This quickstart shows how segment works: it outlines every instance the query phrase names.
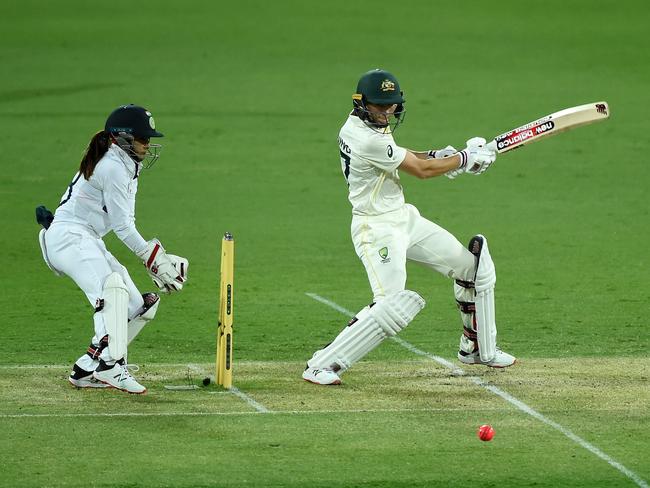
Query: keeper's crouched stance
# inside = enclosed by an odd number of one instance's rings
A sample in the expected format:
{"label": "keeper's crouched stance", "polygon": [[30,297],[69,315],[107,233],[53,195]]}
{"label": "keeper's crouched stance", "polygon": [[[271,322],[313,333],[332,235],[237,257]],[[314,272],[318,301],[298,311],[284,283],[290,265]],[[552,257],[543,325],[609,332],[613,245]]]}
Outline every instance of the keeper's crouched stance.
{"label": "keeper's crouched stance", "polygon": [[102,237],[112,230],[122,242],[141,259],[154,283],[161,292],[176,292],[181,290],[187,279],[188,260],[168,254],[157,239],[145,241],[135,227],[135,201],[141,169],[149,168],[157,158],[158,144],[150,144],[150,138],[164,136],[156,129],[151,113],[144,108],[133,105],[124,105],[112,112],[106,121],[105,129],[96,133],[92,139],[81,162],[79,170],[64,193],[54,215],[43,206],[36,209],[37,220],[43,227],[39,234],[39,241],[44,259],[49,268],[58,275],[67,275],[78,285],[94,308],[93,322],[94,335],[87,350],[75,363],[68,379],[71,384],[80,388],[100,388],[108,386],[136,394],[146,393],[146,389],[130,374],[127,362],[127,346],[156,314],[160,299],[157,293],[140,294],[128,272],[107,249]]}
{"label": "keeper's crouched stance", "polygon": [[415,207],[405,202],[398,169],[422,179],[443,175],[453,179],[462,174],[481,175],[495,161],[496,153],[485,146],[485,139],[477,137],[468,140],[465,149],[458,151],[450,146],[437,150],[418,152],[398,146],[392,135],[404,117],[404,99],[397,80],[392,74],[382,70],[372,70],[362,76],[353,97],[353,110],[339,133],[339,145],[342,171],[347,181],[352,212],[351,234],[355,249],[365,268],[374,296],[374,303],[364,308],[328,346],[316,352],[308,362],[302,378],[313,383],[327,385],[340,384],[340,375],[388,337],[394,336],[406,327],[424,306],[424,300],[415,292],[406,290],[406,260],[419,263],[454,280],[454,293],[460,310],[464,329],[457,358],[465,364],[480,364],[492,367],[506,367],[514,364],[515,358],[497,348],[494,300],[496,274],[485,236],[475,235],[467,248],[445,229],[421,216]]}

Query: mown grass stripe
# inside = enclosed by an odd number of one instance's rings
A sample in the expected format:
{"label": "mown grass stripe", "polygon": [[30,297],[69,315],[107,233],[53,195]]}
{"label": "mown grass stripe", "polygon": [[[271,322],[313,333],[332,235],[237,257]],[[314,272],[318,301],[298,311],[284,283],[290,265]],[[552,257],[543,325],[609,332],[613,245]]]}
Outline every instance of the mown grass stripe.
{"label": "mown grass stripe", "polygon": [[[647,482],[635,473],[592,444],[578,436],[570,430],[541,414],[523,402],[506,392],[475,376],[467,377],[477,385],[489,391],[502,398],[523,412],[559,431],[564,435],[606,462],[611,466],[618,470],[642,488],[649,488]],[[450,369],[457,375],[456,371],[461,371],[466,376],[464,370],[454,365],[450,362],[444,359],[422,350],[402,339],[394,338],[396,342],[412,352],[418,355],[426,357]],[[306,293],[306,295],[350,317],[354,316],[354,313],[350,311],[330,300],[313,293]]]}
{"label": "mown grass stripe", "polygon": [[570,430],[541,414],[508,393],[488,383],[477,377],[469,377],[474,383],[494,393],[515,406],[519,409],[531,416],[559,431],[564,435],[620,471],[642,488],[648,488],[648,484],[638,475],[614,459],[592,444],[578,436]]}
{"label": "mown grass stripe", "polygon": [[[398,408],[376,409],[339,409],[309,410],[268,410],[264,412],[257,410],[236,411],[228,412],[124,412],[108,413],[104,412],[90,413],[50,413],[40,414],[33,413],[0,414],[0,419],[41,418],[62,418],[105,417],[181,417],[224,416],[242,416],[266,414],[281,415],[293,415],[352,414],[377,413],[424,413],[468,411],[464,408]],[[486,409],[502,413],[503,409]],[[216,393],[228,394],[226,391]],[[487,410],[481,409],[481,413]]]}

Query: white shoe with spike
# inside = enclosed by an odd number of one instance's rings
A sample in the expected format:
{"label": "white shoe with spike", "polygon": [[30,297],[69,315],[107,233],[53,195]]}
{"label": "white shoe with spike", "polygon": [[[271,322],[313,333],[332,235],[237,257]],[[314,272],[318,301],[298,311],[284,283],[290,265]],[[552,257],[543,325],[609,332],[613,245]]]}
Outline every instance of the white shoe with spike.
{"label": "white shoe with spike", "polygon": [[323,369],[317,368],[313,368],[307,367],[304,371],[302,375],[304,380],[315,384],[324,385],[341,385],[341,380],[337,373],[330,369],[324,368]]}
{"label": "white shoe with spike", "polygon": [[503,368],[511,366],[516,363],[516,358],[508,353],[504,352],[497,347],[495,357],[491,360],[486,362],[481,360],[478,351],[472,353],[468,353],[461,350],[458,353],[458,357],[459,361],[465,364],[472,365],[478,364],[496,368]]}
{"label": "white shoe with spike", "polygon": [[147,390],[144,386],[138,383],[129,372],[129,367],[136,372],[139,368],[135,365],[124,365],[117,361],[111,368],[101,370],[102,366],[106,366],[104,362],[100,360],[100,366],[94,371],[93,376],[96,380],[106,384],[111,387],[135,394],[144,394]]}

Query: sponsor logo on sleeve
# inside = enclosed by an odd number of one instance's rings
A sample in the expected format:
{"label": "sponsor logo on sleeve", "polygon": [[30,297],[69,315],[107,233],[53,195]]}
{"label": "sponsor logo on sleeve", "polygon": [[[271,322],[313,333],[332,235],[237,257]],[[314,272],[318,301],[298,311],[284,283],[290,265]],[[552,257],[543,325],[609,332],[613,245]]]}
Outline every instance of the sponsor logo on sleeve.
{"label": "sponsor logo on sleeve", "polygon": [[389,158],[392,158],[394,153],[393,149],[391,145],[388,145],[387,148],[387,154]]}

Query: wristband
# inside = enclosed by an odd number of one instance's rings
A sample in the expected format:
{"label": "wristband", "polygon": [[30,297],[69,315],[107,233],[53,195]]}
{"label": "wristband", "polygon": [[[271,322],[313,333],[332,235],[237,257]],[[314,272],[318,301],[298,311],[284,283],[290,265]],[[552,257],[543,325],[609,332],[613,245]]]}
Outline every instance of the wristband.
{"label": "wristband", "polygon": [[468,154],[467,150],[463,150],[459,152],[458,153],[458,154],[460,158],[460,163],[458,167],[458,169],[463,169],[467,166],[468,158]]}

